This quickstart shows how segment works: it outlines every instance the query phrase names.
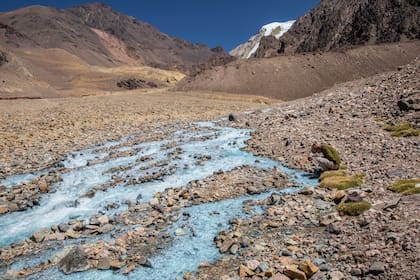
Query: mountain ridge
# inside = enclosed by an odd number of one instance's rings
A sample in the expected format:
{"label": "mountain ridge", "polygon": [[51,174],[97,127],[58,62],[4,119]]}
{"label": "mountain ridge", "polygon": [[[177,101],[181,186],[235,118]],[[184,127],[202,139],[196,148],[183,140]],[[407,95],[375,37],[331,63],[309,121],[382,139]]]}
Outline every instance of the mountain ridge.
{"label": "mountain ridge", "polygon": [[[0,13],[0,37],[5,47],[20,48],[61,48],[79,57],[93,65],[106,66],[116,66],[124,64],[139,66],[144,65],[166,69],[173,69],[185,72],[197,71],[199,65],[202,69],[209,60],[223,62],[223,59],[229,60],[230,56],[224,52],[214,51],[203,44],[194,44],[178,38],[174,38],[160,31],[154,26],[118,12],[108,5],[98,2],[62,9],[36,5],[26,7],[10,12]],[[115,50],[119,50],[116,56]]]}
{"label": "mountain ridge", "polygon": [[289,30],[295,21],[296,20],[292,20],[284,22],[273,22],[262,26],[257,34],[249,38],[247,42],[241,44],[229,52],[229,54],[238,58],[245,59],[251,58],[257,50],[259,46],[261,41],[266,37],[273,36],[278,40],[282,36]]}
{"label": "mountain ridge", "polygon": [[285,54],[321,51],[328,51],[350,46],[368,45],[420,39],[420,2],[416,0],[384,0],[380,1],[358,0],[322,0],[318,5],[297,20],[290,30],[279,40],[262,42],[256,56],[261,58]]}

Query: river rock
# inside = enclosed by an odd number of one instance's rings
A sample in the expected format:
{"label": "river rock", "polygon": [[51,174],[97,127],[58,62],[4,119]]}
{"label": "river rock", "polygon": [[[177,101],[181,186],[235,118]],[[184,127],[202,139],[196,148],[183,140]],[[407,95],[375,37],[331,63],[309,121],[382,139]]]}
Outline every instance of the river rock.
{"label": "river rock", "polygon": [[306,195],[312,195],[314,192],[314,187],[310,186],[305,186],[301,191],[300,189],[299,194]]}
{"label": "river rock", "polygon": [[69,229],[65,234],[67,238],[68,237],[74,239],[80,238],[81,236],[81,234],[77,232],[76,233],[73,229]]}
{"label": "river rock", "polygon": [[249,268],[244,265],[240,265],[239,270],[239,275],[241,278],[242,279],[246,277],[255,275],[255,272],[253,271]]}
{"label": "river rock", "polygon": [[0,215],[7,213],[9,210],[7,207],[0,206]]}
{"label": "river rock", "polygon": [[382,262],[375,262],[370,266],[369,270],[369,274],[377,275],[381,274],[385,272],[385,264]]}
{"label": "river rock", "polygon": [[330,272],[329,275],[329,279],[334,280],[341,280],[345,278],[344,274],[342,272],[338,271],[332,271],[334,272]]}
{"label": "river rock", "polygon": [[310,260],[304,260],[300,262],[299,261],[298,268],[301,270],[306,274],[308,278],[312,277],[313,275],[319,271],[319,268],[313,264]]}
{"label": "river rock", "polygon": [[253,195],[261,193],[256,187],[252,186],[248,186],[247,189],[247,193],[251,195]]}
{"label": "river rock", "polygon": [[70,226],[68,224],[64,223],[58,225],[58,229],[62,232],[67,232],[70,228]]}
{"label": "river rock", "polygon": [[235,243],[236,244],[234,244],[230,247],[229,251],[231,254],[235,254],[237,253],[239,249],[239,245]]}
{"label": "river rock", "polygon": [[48,228],[44,228],[39,230],[33,234],[32,239],[36,242],[42,242],[49,233],[50,232]]}
{"label": "river rock", "polygon": [[50,188],[49,187],[46,183],[44,183],[39,186],[39,190],[43,193],[45,193],[49,192]]}
{"label": "river rock", "polygon": [[337,235],[341,233],[341,230],[336,223],[331,223],[327,225],[326,230],[330,233],[335,234]]}
{"label": "river rock", "polygon": [[83,249],[81,247],[77,246],[71,250],[70,251],[63,259],[61,259],[58,266],[61,271],[65,274],[72,274],[70,273],[85,271],[89,269],[89,265],[87,256]]}
{"label": "river rock", "polygon": [[114,269],[120,269],[125,266],[125,262],[123,262],[115,259],[110,262],[110,267]]}
{"label": "river rock", "polygon": [[258,267],[260,264],[260,262],[259,261],[254,259],[255,260],[250,260],[246,262],[246,267],[247,267],[252,270],[255,271]]}
{"label": "river rock", "polygon": [[83,223],[79,221],[77,221],[72,225],[72,229],[75,231],[81,231],[83,228]]}
{"label": "river rock", "polygon": [[290,280],[290,278],[283,274],[277,273],[279,274],[276,274],[270,278],[268,279],[271,280]]}
{"label": "river rock", "polygon": [[98,222],[102,225],[110,223],[109,222],[109,217],[107,215],[103,215],[98,218]]}
{"label": "river rock", "polygon": [[157,198],[152,198],[149,203],[151,206],[155,207],[159,205],[159,199]]}
{"label": "river rock", "polygon": [[274,193],[269,197],[268,202],[268,204],[271,205],[278,205],[283,203],[283,200],[281,195],[276,193]]}
{"label": "river rock", "polygon": [[152,265],[150,261],[150,260],[143,256],[141,256],[140,258],[139,256],[137,263],[138,261],[138,264],[145,267],[150,267],[148,268],[152,267]]}
{"label": "river rock", "polygon": [[290,265],[285,268],[284,273],[287,276],[293,279],[302,280],[307,280],[306,274],[302,271],[298,269],[298,267],[294,265]]}
{"label": "river rock", "polygon": [[64,233],[56,232],[57,233],[50,234],[46,236],[44,240],[46,241],[51,240],[63,241],[65,239],[65,235]]}
{"label": "river rock", "polygon": [[114,230],[115,227],[113,225],[109,224],[106,224],[104,225],[100,227],[99,226],[98,232],[101,233],[106,233],[111,231]]}
{"label": "river rock", "polygon": [[98,259],[98,263],[97,268],[100,270],[106,270],[110,269],[111,265],[111,263],[112,259],[109,257],[102,257]]}
{"label": "river rock", "polygon": [[185,230],[181,228],[179,228],[175,230],[174,233],[176,236],[181,236],[185,235]]}

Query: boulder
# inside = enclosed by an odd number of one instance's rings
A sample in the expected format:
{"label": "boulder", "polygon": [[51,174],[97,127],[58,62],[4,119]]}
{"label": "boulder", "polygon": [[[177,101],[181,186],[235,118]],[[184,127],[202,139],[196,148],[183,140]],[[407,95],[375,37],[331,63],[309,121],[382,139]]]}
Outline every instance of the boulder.
{"label": "boulder", "polygon": [[246,266],[253,271],[255,271],[258,267],[260,264],[260,262],[256,260],[250,260],[246,262]]}
{"label": "boulder", "polygon": [[42,242],[49,233],[50,232],[48,228],[44,228],[42,229],[41,229],[36,232],[32,235],[32,240],[39,243],[40,242]]}
{"label": "boulder", "polygon": [[307,280],[306,274],[302,271],[297,268],[297,266],[293,265],[292,265],[285,267],[284,274],[287,276],[293,279],[302,280]]}
{"label": "boulder", "polygon": [[9,210],[7,207],[0,206],[0,215],[7,213]]}
{"label": "boulder", "polygon": [[97,268],[100,270],[106,270],[110,269],[112,260],[110,257],[102,257],[98,259],[98,264]]}
{"label": "boulder", "polygon": [[58,225],[58,229],[62,232],[67,232],[70,228],[70,226],[68,224],[64,223]]}
{"label": "boulder", "polygon": [[300,189],[299,194],[306,195],[312,195],[314,192],[314,187],[310,186],[305,186],[301,191]]}
{"label": "boulder", "polygon": [[339,234],[341,233],[341,230],[336,223],[331,223],[329,224],[328,224],[326,228],[327,232],[338,235]]}
{"label": "boulder", "polygon": [[115,227],[113,225],[109,224],[106,224],[102,226],[98,229],[99,234],[100,233],[106,233],[111,231],[114,230]]}
{"label": "boulder", "polygon": [[377,275],[381,274],[385,272],[385,264],[382,262],[375,262],[370,266],[369,270],[369,274]]}
{"label": "boulder", "polygon": [[69,253],[62,259],[60,261],[58,266],[60,271],[61,271],[65,274],[70,274],[76,272],[80,272],[85,271],[89,269],[89,265],[87,256],[83,249],[81,247],[77,246],[69,251]]}
{"label": "boulder", "polygon": [[300,262],[299,261],[298,268],[301,270],[305,273],[308,278],[312,277],[313,275],[319,271],[319,268],[315,265],[309,260],[304,260]]}
{"label": "boulder", "polygon": [[103,215],[98,218],[98,222],[102,225],[104,224],[108,224],[109,222],[109,217],[107,215]]}
{"label": "boulder", "polygon": [[249,268],[243,265],[240,265],[239,270],[239,275],[241,279],[245,278],[246,277],[255,275],[255,272],[253,271]]}

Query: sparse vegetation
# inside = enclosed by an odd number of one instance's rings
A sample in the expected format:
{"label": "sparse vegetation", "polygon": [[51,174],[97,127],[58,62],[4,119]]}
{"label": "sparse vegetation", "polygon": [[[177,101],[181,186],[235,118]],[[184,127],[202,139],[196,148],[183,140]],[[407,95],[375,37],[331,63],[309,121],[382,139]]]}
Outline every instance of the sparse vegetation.
{"label": "sparse vegetation", "polygon": [[409,129],[413,128],[412,127],[412,125],[408,122],[402,122],[402,123],[395,125],[388,125],[384,127],[384,130],[391,132],[397,131],[401,131]]}
{"label": "sparse vegetation", "polygon": [[408,122],[402,122],[402,123],[395,125],[389,125],[384,127],[384,130],[391,132],[391,136],[398,137],[402,137],[419,136],[420,134],[420,130],[413,128],[412,124]]}
{"label": "sparse vegetation", "polygon": [[330,171],[326,171],[322,173],[319,179],[321,181],[325,179],[330,177],[345,176],[347,175],[345,171],[339,170],[332,170]]}
{"label": "sparse vegetation", "polygon": [[420,193],[420,178],[415,178],[417,179],[411,179],[399,180],[395,182],[388,187],[388,189],[394,192],[400,193],[404,195],[410,195]]}
{"label": "sparse vegetation", "polygon": [[327,144],[322,144],[321,146],[321,150],[324,156],[329,160],[339,165],[341,162],[341,160],[339,154],[331,145]]}
{"label": "sparse vegetation", "polygon": [[419,136],[420,134],[420,130],[414,129],[406,129],[408,130],[396,131],[392,133],[391,132],[391,136],[398,137],[404,137]]}
{"label": "sparse vegetation", "polygon": [[362,201],[358,202],[353,202],[341,203],[338,208],[338,210],[342,213],[346,215],[353,216],[358,216],[364,212],[370,209],[372,206],[369,202],[365,201]]}
{"label": "sparse vegetation", "polygon": [[363,184],[363,180],[365,175],[363,174],[348,175],[345,171],[341,170],[336,171],[327,171],[321,174],[320,181],[320,186],[324,188],[328,188],[332,189],[343,190],[354,188]]}
{"label": "sparse vegetation", "polygon": [[383,122],[387,121],[387,119],[382,117],[381,117],[374,118],[374,121],[379,122]]}

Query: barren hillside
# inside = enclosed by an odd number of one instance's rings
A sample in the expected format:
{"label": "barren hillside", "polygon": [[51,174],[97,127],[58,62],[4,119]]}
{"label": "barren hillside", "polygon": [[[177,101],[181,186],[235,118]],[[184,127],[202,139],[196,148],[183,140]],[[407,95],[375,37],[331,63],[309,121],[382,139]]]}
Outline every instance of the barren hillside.
{"label": "barren hillside", "polygon": [[362,47],[340,51],[321,53],[302,54],[290,56],[284,56],[266,59],[255,59],[236,61],[227,65],[208,70],[193,77],[184,78],[177,86],[177,90],[208,90],[222,92],[239,93],[260,95],[283,100],[290,100],[308,96],[328,88],[338,83],[349,81],[396,69],[400,65],[407,64],[420,54],[420,41]]}

